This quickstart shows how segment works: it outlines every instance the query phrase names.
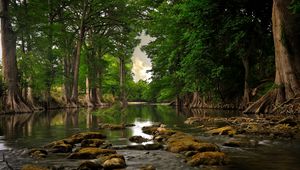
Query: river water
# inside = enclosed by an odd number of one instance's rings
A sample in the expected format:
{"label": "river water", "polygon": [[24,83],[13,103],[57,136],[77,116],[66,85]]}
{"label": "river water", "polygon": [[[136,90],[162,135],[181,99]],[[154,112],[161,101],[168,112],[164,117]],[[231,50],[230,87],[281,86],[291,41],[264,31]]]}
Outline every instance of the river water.
{"label": "river water", "polygon": [[[179,170],[192,169],[270,169],[287,170],[300,169],[300,139],[286,140],[276,140],[264,139],[263,137],[250,139],[258,143],[254,146],[237,148],[227,147],[221,145],[229,138],[225,136],[208,136],[195,127],[183,124],[188,117],[195,116],[209,116],[213,117],[224,116],[228,117],[233,116],[237,116],[239,113],[227,111],[203,110],[180,112],[169,106],[131,105],[126,109],[122,109],[115,107],[105,109],[91,110],[84,109],[76,110],[63,110],[39,113],[12,115],[4,115],[0,116],[0,153],[14,169],[19,169],[24,164],[34,162],[45,166],[52,165],[61,165],[65,167],[76,168],[80,162],[69,161],[65,159],[65,155],[58,156],[37,162],[24,155],[27,149],[41,147],[46,144],[55,140],[59,140],[77,133],[85,131],[99,131],[108,136],[107,140],[115,146],[132,145],[127,139],[132,136],[140,135],[146,138],[152,137],[143,133],[141,128],[159,122],[163,123],[169,128],[180,130],[193,135],[203,140],[216,143],[221,147],[221,150],[227,154],[230,160],[229,165],[212,167],[200,167],[194,168],[187,166],[184,162],[183,158],[179,155],[163,151],[143,151],[121,150],[117,152],[125,155],[127,165],[127,169],[138,169],[143,165],[151,164],[158,169],[177,169]],[[136,126],[128,128],[124,130],[99,130],[98,123],[127,124],[135,124]],[[0,169],[7,169],[7,164],[4,162],[0,162]]]}

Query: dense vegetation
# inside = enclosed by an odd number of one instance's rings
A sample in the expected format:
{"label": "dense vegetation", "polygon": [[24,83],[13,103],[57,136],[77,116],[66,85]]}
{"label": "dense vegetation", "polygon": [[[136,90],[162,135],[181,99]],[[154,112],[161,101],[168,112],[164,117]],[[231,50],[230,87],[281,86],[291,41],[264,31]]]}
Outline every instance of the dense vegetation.
{"label": "dense vegetation", "polygon": [[[127,100],[136,101],[166,102],[174,101],[178,105],[182,105],[190,107],[209,107],[224,106],[228,104],[225,108],[248,108],[245,112],[271,112],[277,106],[287,102],[298,103],[300,91],[299,70],[299,16],[300,3],[296,0],[190,0],[157,0],[153,1],[141,0],[134,1],[130,0],[72,0],[22,0],[1,0],[2,62],[3,82],[1,83],[2,109],[8,112],[25,112],[42,107],[46,108],[61,107],[76,107],[83,105],[94,107],[114,102],[118,99],[125,107]],[[134,48],[139,43],[138,36],[144,31],[155,39],[149,45],[142,47],[152,61],[152,80],[150,84],[145,81],[134,82],[130,71],[132,67],[131,58]]]}

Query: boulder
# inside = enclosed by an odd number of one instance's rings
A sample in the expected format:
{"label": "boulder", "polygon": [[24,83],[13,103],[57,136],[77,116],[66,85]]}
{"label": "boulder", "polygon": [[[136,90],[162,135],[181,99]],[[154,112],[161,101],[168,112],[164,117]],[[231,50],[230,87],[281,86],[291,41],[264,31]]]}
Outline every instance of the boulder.
{"label": "boulder", "polygon": [[102,155],[106,155],[115,154],[116,152],[115,150],[107,149],[103,149],[97,148],[90,147],[86,148],[82,148],[77,152],[71,154],[66,158],[71,159],[95,159],[97,156]]}
{"label": "boulder", "polygon": [[55,141],[43,147],[49,149],[50,149],[51,152],[56,153],[68,153],[72,151],[73,145],[67,143],[66,144],[64,140],[57,140],[59,141]]}
{"label": "boulder", "polygon": [[149,139],[144,138],[141,136],[133,136],[129,138],[129,141],[137,143],[141,143],[149,141]]}
{"label": "boulder", "polygon": [[151,135],[155,134],[155,133],[159,127],[160,126],[154,125],[150,126],[148,126],[142,127],[142,129],[143,133]]}
{"label": "boulder", "polygon": [[223,165],[227,163],[226,157],[224,153],[222,152],[201,152],[194,155],[189,159],[187,163],[191,166],[208,165]]}
{"label": "boulder", "polygon": [[124,160],[120,158],[112,158],[110,159],[105,161],[102,165],[104,169],[116,169],[125,168],[126,166],[126,164]]}
{"label": "boulder", "polygon": [[168,139],[166,143],[167,145],[167,150],[171,152],[177,153],[185,151],[197,151],[201,152],[210,151],[219,151],[219,147],[215,144],[202,142],[192,136],[181,133],[176,133],[178,134],[173,135]]}

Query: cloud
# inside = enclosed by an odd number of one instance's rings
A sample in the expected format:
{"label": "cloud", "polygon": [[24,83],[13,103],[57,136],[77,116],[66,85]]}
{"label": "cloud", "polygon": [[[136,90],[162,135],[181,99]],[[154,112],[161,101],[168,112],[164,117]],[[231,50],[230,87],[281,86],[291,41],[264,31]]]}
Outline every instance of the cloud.
{"label": "cloud", "polygon": [[150,81],[151,75],[151,73],[147,73],[147,70],[151,70],[152,69],[151,60],[147,57],[146,53],[141,51],[141,47],[145,45],[146,45],[154,39],[149,36],[147,36],[143,33],[140,37],[141,38],[141,42],[135,49],[132,57],[133,65],[132,71],[134,74],[134,81],[136,82],[140,80],[145,80]]}

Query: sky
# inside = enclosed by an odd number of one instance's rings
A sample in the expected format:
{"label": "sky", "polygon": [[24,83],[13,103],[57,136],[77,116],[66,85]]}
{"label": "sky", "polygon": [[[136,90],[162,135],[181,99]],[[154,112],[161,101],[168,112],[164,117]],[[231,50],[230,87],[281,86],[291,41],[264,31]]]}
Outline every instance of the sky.
{"label": "sky", "polygon": [[148,44],[150,42],[154,40],[154,38],[152,38],[149,36],[142,33],[142,34],[139,38],[141,39],[141,43],[135,48],[132,58],[133,66],[132,71],[134,74],[134,76],[133,77],[135,82],[139,81],[140,80],[145,80],[149,82],[152,80],[150,80],[151,76],[151,73],[147,73],[147,70],[151,70],[152,68],[151,61],[147,56],[145,52],[141,51],[141,47]]}

